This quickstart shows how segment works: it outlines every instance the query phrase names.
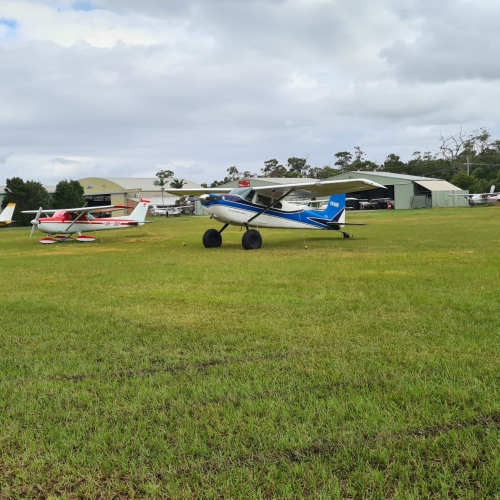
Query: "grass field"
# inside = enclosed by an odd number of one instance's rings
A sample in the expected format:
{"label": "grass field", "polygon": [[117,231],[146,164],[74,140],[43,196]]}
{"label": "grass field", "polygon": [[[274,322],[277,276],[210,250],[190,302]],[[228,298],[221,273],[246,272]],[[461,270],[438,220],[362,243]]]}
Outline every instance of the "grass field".
{"label": "grass field", "polygon": [[238,227],[226,229],[221,249],[203,249],[200,236],[207,228],[219,226],[205,217],[162,218],[142,229],[100,232],[102,240],[91,244],[70,243],[41,246],[26,227],[0,230],[0,498],[401,498],[500,498],[500,318],[500,207],[349,213],[348,220],[369,222],[369,226],[349,229],[356,237],[344,240],[335,232],[263,230],[263,249],[244,252]]}

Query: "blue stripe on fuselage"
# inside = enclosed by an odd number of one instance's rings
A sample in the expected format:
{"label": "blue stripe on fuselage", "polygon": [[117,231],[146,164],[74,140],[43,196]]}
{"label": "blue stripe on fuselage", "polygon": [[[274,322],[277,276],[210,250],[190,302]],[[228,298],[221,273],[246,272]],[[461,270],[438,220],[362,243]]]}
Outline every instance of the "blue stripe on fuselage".
{"label": "blue stripe on fuselage", "polygon": [[[275,218],[284,219],[305,224],[317,228],[332,230],[327,224],[330,220],[324,211],[300,210],[290,212],[272,208],[265,211],[262,215],[267,215]],[[261,212],[264,207],[260,205],[255,205],[243,199],[236,195],[221,195],[221,198],[212,202],[208,200],[201,205],[208,208],[215,205],[221,205],[247,211],[251,215]],[[258,226],[258,217],[252,223]],[[322,222],[318,221],[319,218]]]}

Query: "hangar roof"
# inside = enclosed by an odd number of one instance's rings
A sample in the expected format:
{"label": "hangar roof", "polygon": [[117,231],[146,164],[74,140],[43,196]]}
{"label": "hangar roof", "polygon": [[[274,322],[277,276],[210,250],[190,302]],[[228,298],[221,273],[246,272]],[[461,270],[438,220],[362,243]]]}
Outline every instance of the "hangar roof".
{"label": "hangar roof", "polygon": [[455,186],[443,179],[433,178],[421,176],[416,176],[387,172],[365,171],[351,171],[329,178],[328,180],[338,179],[361,178],[371,179],[386,185],[392,185],[416,183],[431,191],[462,191],[459,187]]}
{"label": "hangar roof", "polygon": [[[124,191],[129,190],[141,189],[143,191],[156,191],[161,189],[159,187],[154,185],[154,181],[159,180],[155,177],[151,178],[103,178],[103,179],[114,183],[122,187]],[[186,183],[184,187],[188,188],[201,187],[197,184],[189,180],[183,179]],[[173,178],[167,178],[165,180],[165,184],[168,188],[170,183],[174,180]],[[182,179],[179,175],[178,179]]]}
{"label": "hangar roof", "polygon": [[415,181],[416,183],[430,191],[453,191],[457,190],[462,191],[462,189],[444,180],[438,180],[434,179],[429,181]]}
{"label": "hangar roof", "polygon": [[[88,177],[78,180],[84,188],[86,195],[90,194],[111,193],[136,192],[151,193],[160,192],[161,188],[153,183],[158,180],[156,177],[148,178],[112,178]],[[200,185],[188,180],[184,179],[185,183],[184,188],[200,188]],[[169,188],[173,178],[167,178],[165,181],[165,189]]]}

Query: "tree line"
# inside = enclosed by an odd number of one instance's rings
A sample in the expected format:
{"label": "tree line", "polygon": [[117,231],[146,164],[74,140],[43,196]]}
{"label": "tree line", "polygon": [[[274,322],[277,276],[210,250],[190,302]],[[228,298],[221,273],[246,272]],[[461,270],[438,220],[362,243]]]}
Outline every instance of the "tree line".
{"label": "tree line", "polygon": [[472,193],[480,193],[489,191],[491,185],[500,186],[500,140],[493,139],[487,127],[482,127],[469,134],[461,129],[457,134],[439,137],[440,143],[436,153],[415,151],[411,159],[405,163],[397,154],[389,154],[383,163],[379,164],[365,158],[366,155],[359,146],[354,147],[354,152],[342,151],[334,154],[335,161],[333,166],[313,167],[308,164],[308,158],[291,157],[283,165],[276,159],[266,160],[259,174],[246,171],[240,173],[235,165],[227,168],[227,174],[222,180],[201,186],[212,188],[233,181],[246,178],[289,178],[298,177],[318,179],[326,179],[350,171],[368,171],[387,172],[443,179],[448,181],[462,189],[467,189]]}
{"label": "tree line", "polygon": [[[342,151],[334,154],[335,161],[333,166],[313,167],[308,164],[308,158],[289,157],[287,162],[282,164],[276,159],[266,160],[259,174],[246,171],[240,173],[236,166],[229,167],[223,180],[213,182],[210,186],[205,183],[201,186],[213,188],[225,183],[245,178],[300,178],[327,179],[348,171],[370,171],[387,172],[444,179],[459,187],[473,193],[488,192],[492,185],[500,186],[500,140],[493,138],[486,127],[482,127],[469,134],[461,129],[458,133],[448,136],[439,136],[440,143],[436,153],[415,151],[411,160],[404,162],[397,154],[389,154],[381,165],[365,158],[366,155],[359,146],[354,147],[354,152]],[[41,206],[47,209],[58,209],[84,206],[84,187],[76,180],[63,180],[57,184],[55,193],[51,196],[40,182],[32,181],[24,181],[17,176],[6,180],[6,195],[2,203],[2,209],[9,203],[16,203],[15,220],[22,225],[29,225],[32,218],[31,214],[21,214],[22,210],[36,210]],[[160,187],[163,196],[166,187],[182,188],[185,183],[184,179],[173,179],[174,173],[169,170],[160,170],[156,175],[155,186]]]}
{"label": "tree line", "polygon": [[[16,208],[14,214],[14,219],[18,225],[28,226],[33,218],[33,214],[22,214],[21,212],[25,210],[38,210],[40,206],[46,209],[54,209],[75,208],[84,206],[85,202],[84,197],[84,189],[78,180],[64,180],[59,182],[56,186],[55,192],[52,196],[41,183],[36,181],[25,181],[17,176],[6,180],[6,185],[5,189],[6,195],[2,203],[2,209],[9,203],[16,203]],[[171,170],[160,170],[156,175],[157,179],[152,183],[156,186],[160,187],[162,194],[162,199],[168,178],[173,178],[174,174]],[[182,179],[173,179],[169,184],[171,188],[182,188],[186,182]]]}
{"label": "tree line", "polygon": [[32,214],[22,214],[22,210],[37,210],[41,207],[48,209],[54,209],[80,207],[85,203],[84,198],[84,188],[77,180],[64,180],[59,182],[56,186],[55,193],[51,196],[46,189],[40,182],[32,181],[25,181],[17,176],[6,180],[6,185],[5,189],[6,195],[2,203],[2,209],[9,203],[16,203],[16,208],[14,214],[14,218],[19,225],[30,225],[30,221],[34,218]]}

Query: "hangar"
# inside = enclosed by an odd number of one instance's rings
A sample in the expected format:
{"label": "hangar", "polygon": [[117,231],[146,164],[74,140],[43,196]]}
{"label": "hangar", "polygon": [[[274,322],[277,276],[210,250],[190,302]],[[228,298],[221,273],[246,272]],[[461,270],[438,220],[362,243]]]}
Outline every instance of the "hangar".
{"label": "hangar", "polygon": [[[168,188],[173,179],[166,179],[163,194],[160,187],[153,185],[157,178],[109,178],[89,177],[78,180],[84,189],[84,196],[89,206],[95,206],[112,204],[115,205],[126,205],[134,207],[141,198],[150,200],[153,204],[169,206],[173,206],[179,197],[165,192],[165,188]],[[200,185],[190,181],[185,180],[184,188],[200,188]]]}
{"label": "hangar", "polygon": [[[382,198],[389,198],[395,201],[395,209],[469,206],[466,197],[448,196],[450,194],[468,194],[468,190],[463,190],[442,179],[422,177],[384,172],[360,171],[351,171],[332,177],[326,180],[334,180],[363,178],[374,181],[387,187],[387,189],[376,189],[354,193],[347,193],[348,196],[364,200],[370,200]],[[316,182],[318,179],[306,178],[246,178],[242,180],[236,180],[225,184],[220,187],[237,187],[243,182],[248,182],[252,186],[259,186],[271,184],[288,184],[298,182]],[[293,201],[295,197],[288,198]]]}
{"label": "hangar", "polygon": [[463,190],[445,180],[433,178],[399,174],[387,172],[359,171],[350,171],[330,178],[327,180],[352,179],[363,178],[374,181],[386,186],[387,190],[377,189],[355,193],[348,193],[348,196],[366,200],[371,200],[379,198],[390,198],[394,200],[396,209],[430,208],[468,206],[468,202],[465,197],[449,196],[451,194],[468,194],[468,190]]}

